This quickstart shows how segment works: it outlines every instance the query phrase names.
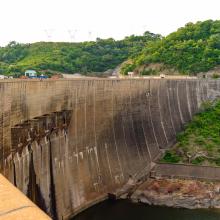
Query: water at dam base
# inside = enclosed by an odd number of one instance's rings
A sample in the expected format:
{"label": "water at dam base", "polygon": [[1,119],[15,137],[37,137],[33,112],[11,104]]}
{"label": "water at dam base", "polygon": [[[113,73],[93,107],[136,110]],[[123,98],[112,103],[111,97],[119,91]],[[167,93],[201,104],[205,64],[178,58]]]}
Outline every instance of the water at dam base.
{"label": "water at dam base", "polygon": [[126,200],[119,200],[115,202],[111,201],[106,201],[88,209],[75,217],[71,220],[162,220],[160,219],[167,220],[220,220],[220,210],[211,209],[207,210],[203,209],[203,210],[198,209],[196,210],[182,209],[172,208],[153,206],[149,206],[144,204],[138,203],[132,203]]}

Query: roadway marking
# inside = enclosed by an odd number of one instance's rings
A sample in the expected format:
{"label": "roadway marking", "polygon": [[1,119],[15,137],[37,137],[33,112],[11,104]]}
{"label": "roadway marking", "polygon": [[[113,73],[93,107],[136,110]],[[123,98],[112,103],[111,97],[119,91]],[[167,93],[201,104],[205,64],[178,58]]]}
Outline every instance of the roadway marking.
{"label": "roadway marking", "polygon": [[0,213],[0,216],[3,216],[11,213],[14,212],[27,208],[37,208],[34,206],[22,206],[17,208],[4,212]]}

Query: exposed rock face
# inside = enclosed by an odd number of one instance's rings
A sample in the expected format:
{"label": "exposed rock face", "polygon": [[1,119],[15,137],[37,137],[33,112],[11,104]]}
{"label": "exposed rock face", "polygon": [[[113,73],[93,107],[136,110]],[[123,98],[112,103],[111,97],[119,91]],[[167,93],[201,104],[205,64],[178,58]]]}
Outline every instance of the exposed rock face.
{"label": "exposed rock face", "polygon": [[183,180],[173,179],[168,180],[164,179],[154,180],[150,179],[135,191],[131,197],[131,200],[135,202],[142,202],[151,205],[155,205],[172,207],[179,208],[195,209],[200,208],[220,208],[220,183],[205,182],[194,180]]}

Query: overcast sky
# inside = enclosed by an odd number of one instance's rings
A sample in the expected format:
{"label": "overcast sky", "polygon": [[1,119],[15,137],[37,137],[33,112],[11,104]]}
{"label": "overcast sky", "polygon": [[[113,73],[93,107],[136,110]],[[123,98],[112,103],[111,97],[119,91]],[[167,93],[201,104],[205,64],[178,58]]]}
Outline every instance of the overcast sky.
{"label": "overcast sky", "polygon": [[126,36],[133,34],[141,34],[145,31],[148,30],[154,33],[158,33],[166,35],[189,22],[193,22],[201,20],[212,19],[220,19],[220,0],[0,0],[0,45],[4,45],[13,40],[23,43],[41,41],[76,41],[95,40],[96,37],[105,38],[112,37],[116,39],[121,39]]}

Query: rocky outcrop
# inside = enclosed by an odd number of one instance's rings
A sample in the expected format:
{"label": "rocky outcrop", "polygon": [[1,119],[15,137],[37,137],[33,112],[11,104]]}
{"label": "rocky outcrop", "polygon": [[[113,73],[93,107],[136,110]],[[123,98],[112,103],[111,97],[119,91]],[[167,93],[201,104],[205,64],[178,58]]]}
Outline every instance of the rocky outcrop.
{"label": "rocky outcrop", "polygon": [[178,208],[196,209],[201,208],[220,208],[220,183],[216,182],[215,183],[209,182],[205,182],[194,180],[183,180],[173,179],[168,180],[164,179],[154,180],[150,179],[135,191],[131,197],[132,202],[140,202],[152,205],[164,206]]}

